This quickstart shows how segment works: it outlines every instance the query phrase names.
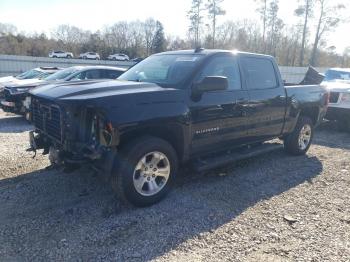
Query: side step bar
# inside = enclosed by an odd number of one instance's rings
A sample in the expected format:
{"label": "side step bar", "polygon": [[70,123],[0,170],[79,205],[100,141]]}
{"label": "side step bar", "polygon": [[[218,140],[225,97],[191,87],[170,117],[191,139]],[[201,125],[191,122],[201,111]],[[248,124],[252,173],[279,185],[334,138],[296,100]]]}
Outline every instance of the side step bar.
{"label": "side step bar", "polygon": [[192,165],[192,166],[196,172],[202,172],[224,166],[233,162],[250,158],[263,154],[269,153],[273,151],[279,150],[283,148],[283,144],[275,143],[266,143],[261,145],[250,148],[241,148],[231,152],[231,153],[224,154],[217,156],[205,158],[200,159]]}

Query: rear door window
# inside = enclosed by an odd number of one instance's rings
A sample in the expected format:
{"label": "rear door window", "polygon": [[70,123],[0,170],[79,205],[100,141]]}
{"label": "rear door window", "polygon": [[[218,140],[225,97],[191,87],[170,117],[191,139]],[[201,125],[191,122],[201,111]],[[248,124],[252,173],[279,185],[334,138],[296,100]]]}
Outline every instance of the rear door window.
{"label": "rear door window", "polygon": [[241,61],[246,77],[246,82],[248,89],[254,90],[259,89],[270,89],[278,87],[278,82],[276,76],[275,70],[273,64],[269,59],[249,57],[242,57]]}

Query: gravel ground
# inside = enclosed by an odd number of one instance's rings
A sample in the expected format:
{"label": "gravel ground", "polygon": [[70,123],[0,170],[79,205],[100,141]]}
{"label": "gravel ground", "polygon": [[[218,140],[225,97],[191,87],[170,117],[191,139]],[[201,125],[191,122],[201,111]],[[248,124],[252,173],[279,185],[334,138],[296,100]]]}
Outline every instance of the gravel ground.
{"label": "gravel ground", "polygon": [[69,174],[56,170],[46,170],[48,163],[47,157],[39,155],[32,160],[32,154],[25,151],[28,144],[28,131],[31,127],[21,118],[0,113],[0,261],[47,261],[51,260],[70,261],[273,261],[350,261],[350,134],[335,132],[329,125],[318,129],[314,144],[306,157],[291,157],[280,151],[238,163],[233,166],[204,175],[193,174],[185,170],[181,171],[175,190],[161,203],[150,208],[140,209],[120,206],[114,197],[108,184],[89,170],[80,170]]}

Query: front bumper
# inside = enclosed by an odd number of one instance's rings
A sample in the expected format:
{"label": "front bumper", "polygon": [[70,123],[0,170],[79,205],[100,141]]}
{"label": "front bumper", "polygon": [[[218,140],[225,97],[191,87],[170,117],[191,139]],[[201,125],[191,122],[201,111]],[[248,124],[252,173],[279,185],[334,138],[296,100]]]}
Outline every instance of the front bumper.
{"label": "front bumper", "polygon": [[331,107],[330,108],[329,106],[325,117],[328,120],[347,121],[350,121],[350,108]]}
{"label": "front bumper", "polygon": [[15,102],[10,102],[3,100],[0,102],[1,108],[4,112],[13,113],[20,113],[21,109],[17,107],[17,106]]}

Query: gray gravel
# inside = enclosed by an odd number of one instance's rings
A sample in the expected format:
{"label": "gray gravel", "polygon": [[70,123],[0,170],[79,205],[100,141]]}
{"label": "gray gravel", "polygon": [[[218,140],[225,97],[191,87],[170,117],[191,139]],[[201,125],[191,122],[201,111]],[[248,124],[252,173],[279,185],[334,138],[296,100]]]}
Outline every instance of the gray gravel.
{"label": "gray gravel", "polygon": [[314,145],[307,156],[291,157],[280,151],[237,164],[205,175],[193,174],[183,169],[175,189],[162,203],[150,208],[140,209],[121,206],[108,185],[101,178],[90,171],[84,169],[68,174],[58,170],[46,170],[48,163],[47,157],[39,155],[32,160],[32,153],[24,152],[28,145],[28,131],[32,128],[21,118],[0,113],[0,261],[47,261],[51,260],[70,261],[273,261],[350,261],[350,134],[336,132],[328,125],[318,130]]}

